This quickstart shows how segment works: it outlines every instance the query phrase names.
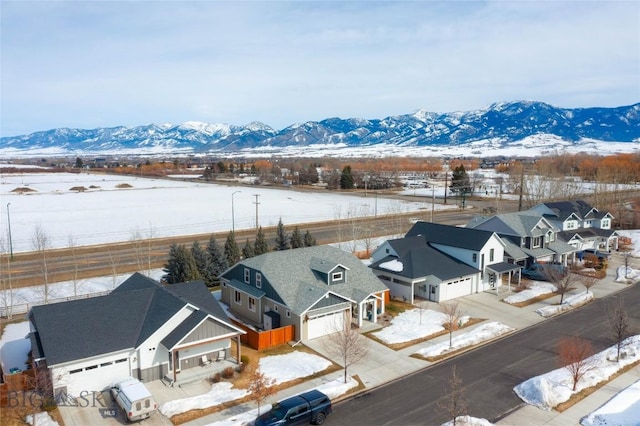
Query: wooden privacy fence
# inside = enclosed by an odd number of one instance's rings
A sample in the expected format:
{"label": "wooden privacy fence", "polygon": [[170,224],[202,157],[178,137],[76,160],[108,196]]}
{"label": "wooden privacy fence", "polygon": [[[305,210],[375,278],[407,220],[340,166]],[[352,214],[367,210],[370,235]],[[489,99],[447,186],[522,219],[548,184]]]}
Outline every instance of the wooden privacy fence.
{"label": "wooden privacy fence", "polygon": [[270,330],[257,331],[236,320],[232,319],[235,324],[246,332],[246,334],[241,336],[241,342],[256,350],[261,350],[287,343],[295,338],[295,329],[293,325],[284,326]]}
{"label": "wooden privacy fence", "polygon": [[[5,382],[0,384],[0,407],[5,407],[9,405],[8,403],[9,397],[13,398],[15,393],[20,392],[27,390],[28,380],[27,374],[23,372],[19,373],[4,375]],[[15,404],[15,400],[11,402]]]}

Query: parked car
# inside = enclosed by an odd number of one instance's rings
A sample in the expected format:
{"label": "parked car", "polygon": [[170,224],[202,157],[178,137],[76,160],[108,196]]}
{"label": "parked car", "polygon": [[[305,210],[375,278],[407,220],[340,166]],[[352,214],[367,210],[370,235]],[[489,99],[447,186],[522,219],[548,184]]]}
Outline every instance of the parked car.
{"label": "parked car", "polygon": [[533,263],[527,268],[522,268],[522,275],[530,279],[538,281],[549,281],[550,276],[556,275],[558,274],[562,276],[567,273],[567,268],[560,264],[556,264],[548,263],[544,264],[538,263]]}
{"label": "parked car", "polygon": [[323,424],[327,416],[332,413],[332,406],[329,397],[323,393],[317,390],[312,390],[284,400],[274,404],[271,410],[259,417],[254,424],[257,426],[266,426],[295,425],[312,424],[319,425]]}
{"label": "parked car", "polygon": [[148,418],[155,412],[158,406],[153,397],[146,387],[138,380],[132,377],[130,377],[114,384],[111,388],[111,394],[113,399],[124,412],[127,420],[132,422]]}
{"label": "parked car", "polygon": [[578,257],[585,262],[585,266],[594,268],[599,269],[606,268],[611,253],[605,251],[601,251],[597,249],[585,249],[580,253]]}

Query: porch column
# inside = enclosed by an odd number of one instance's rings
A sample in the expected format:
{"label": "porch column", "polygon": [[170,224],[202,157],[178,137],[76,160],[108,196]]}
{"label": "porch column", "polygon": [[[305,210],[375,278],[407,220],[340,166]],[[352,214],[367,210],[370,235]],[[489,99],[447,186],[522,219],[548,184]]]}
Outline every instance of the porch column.
{"label": "porch column", "polygon": [[373,323],[377,323],[377,297],[374,296],[373,301],[373,306],[372,319]]}
{"label": "porch column", "polygon": [[175,350],[171,350],[172,358],[173,379],[173,383],[175,383],[177,380],[176,367],[176,352]]}
{"label": "porch column", "polygon": [[357,320],[357,324],[359,328],[361,328],[363,324],[363,318],[362,320],[363,313],[367,312],[366,311],[365,308],[366,300],[358,304]]}
{"label": "porch column", "polygon": [[241,362],[241,344],[240,337],[238,334],[236,337],[236,348],[237,348],[236,352],[237,362],[239,366]]}

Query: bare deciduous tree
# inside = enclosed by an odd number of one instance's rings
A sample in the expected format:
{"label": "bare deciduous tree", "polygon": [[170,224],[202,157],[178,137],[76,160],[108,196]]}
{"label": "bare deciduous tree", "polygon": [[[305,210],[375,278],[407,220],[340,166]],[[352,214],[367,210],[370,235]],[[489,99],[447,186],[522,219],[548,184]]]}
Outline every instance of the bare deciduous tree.
{"label": "bare deciduous tree", "polygon": [[458,418],[467,414],[467,408],[464,396],[464,387],[461,379],[458,374],[456,364],[452,368],[452,375],[448,382],[447,391],[442,401],[438,403],[439,408],[444,411],[451,421],[452,425],[456,426]]}
{"label": "bare deciduous tree", "polygon": [[586,290],[588,295],[590,293],[590,289],[595,286],[598,282],[599,280],[597,277],[593,276],[581,276],[580,279],[581,283]]}
{"label": "bare deciduous tree", "polygon": [[344,327],[340,327],[336,326],[334,332],[328,335],[325,344],[325,348],[329,354],[339,359],[344,368],[344,382],[347,383],[348,368],[362,360],[368,355],[369,347],[369,343],[366,337],[361,336],[358,330],[352,328],[350,319],[345,312]]}
{"label": "bare deciduous tree", "polygon": [[608,312],[608,318],[609,322],[617,349],[616,361],[619,361],[621,348],[623,340],[627,338],[630,334],[628,317],[622,298],[618,298]]}
{"label": "bare deciduous tree", "polygon": [[594,367],[590,358],[593,354],[593,350],[589,341],[575,336],[564,338],[559,341],[558,346],[559,362],[561,366],[567,369],[571,376],[573,385],[572,390],[576,391],[578,382],[584,377],[584,375]]}
{"label": "bare deciduous tree", "polygon": [[47,260],[47,251],[50,245],[50,238],[40,224],[37,224],[34,230],[31,241],[33,249],[39,253],[41,260],[41,265],[43,276],[43,295],[44,303],[47,304],[49,299],[48,273]]}
{"label": "bare deciduous tree", "polygon": [[556,288],[556,292],[560,294],[561,298],[559,303],[562,304],[564,299],[565,294],[575,286],[578,276],[570,271],[563,269],[561,270],[557,268],[553,267],[545,268],[545,274],[547,278]]}
{"label": "bare deciduous tree", "polygon": [[269,378],[257,368],[253,373],[247,390],[251,396],[256,401],[258,408],[258,416],[260,416],[260,409],[262,402],[275,393],[276,389],[273,387],[277,380]]}
{"label": "bare deciduous tree", "polygon": [[445,323],[449,331],[449,339],[450,349],[452,346],[452,334],[454,330],[458,328],[458,322],[462,314],[459,308],[459,303],[456,299],[452,301],[440,303],[440,308],[442,313],[446,316]]}

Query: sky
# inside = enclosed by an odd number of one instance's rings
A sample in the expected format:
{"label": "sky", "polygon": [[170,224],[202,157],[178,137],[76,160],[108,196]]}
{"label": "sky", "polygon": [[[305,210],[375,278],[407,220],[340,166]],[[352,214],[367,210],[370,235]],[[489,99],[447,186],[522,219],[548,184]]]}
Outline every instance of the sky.
{"label": "sky", "polygon": [[373,119],[425,110],[447,112],[479,109],[500,101],[535,100],[566,108],[629,105],[640,101],[640,3],[635,1],[453,1],[234,1],[1,1],[1,83],[0,136],[13,136],[61,127],[92,128],[196,121],[242,125],[258,120],[279,130],[295,123],[332,117]]}

